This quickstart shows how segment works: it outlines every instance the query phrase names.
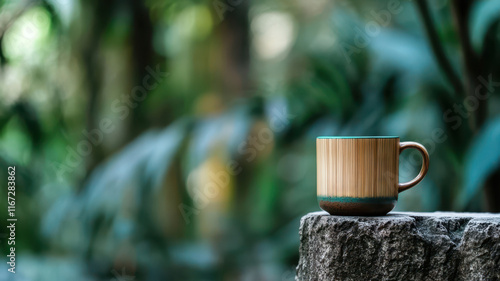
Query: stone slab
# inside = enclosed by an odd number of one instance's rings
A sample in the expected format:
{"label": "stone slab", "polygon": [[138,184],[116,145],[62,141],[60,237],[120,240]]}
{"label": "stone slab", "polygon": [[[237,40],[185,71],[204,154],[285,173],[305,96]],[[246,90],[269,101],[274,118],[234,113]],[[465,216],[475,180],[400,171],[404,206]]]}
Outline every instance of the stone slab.
{"label": "stone slab", "polygon": [[314,212],[303,217],[300,224],[300,257],[296,280],[468,280],[500,280],[500,214],[480,213],[459,213],[447,212],[425,213],[395,212],[379,217],[332,216],[325,212]]}

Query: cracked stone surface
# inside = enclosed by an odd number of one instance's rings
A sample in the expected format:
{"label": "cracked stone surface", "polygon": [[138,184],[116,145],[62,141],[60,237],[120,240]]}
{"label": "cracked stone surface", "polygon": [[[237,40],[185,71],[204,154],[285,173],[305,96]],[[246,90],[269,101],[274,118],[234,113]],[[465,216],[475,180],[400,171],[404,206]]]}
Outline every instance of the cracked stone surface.
{"label": "cracked stone surface", "polygon": [[500,280],[500,214],[476,213],[450,213],[446,212],[420,213],[395,212],[382,217],[332,216],[325,212],[314,212],[303,217],[300,224],[300,259],[297,268],[297,280],[468,280]]}

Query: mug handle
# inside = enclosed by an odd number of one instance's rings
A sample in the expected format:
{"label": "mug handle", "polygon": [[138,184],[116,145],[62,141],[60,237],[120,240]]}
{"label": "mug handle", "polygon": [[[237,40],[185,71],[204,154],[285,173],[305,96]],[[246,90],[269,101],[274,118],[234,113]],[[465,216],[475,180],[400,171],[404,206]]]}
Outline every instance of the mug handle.
{"label": "mug handle", "polygon": [[403,152],[406,149],[410,148],[414,148],[418,150],[422,155],[423,157],[423,161],[421,169],[419,174],[412,180],[408,182],[404,183],[399,183],[398,192],[398,193],[406,190],[414,186],[419,183],[423,179],[427,172],[429,167],[429,155],[425,147],[422,145],[418,143],[414,142],[401,142],[400,145],[400,149],[399,153]]}

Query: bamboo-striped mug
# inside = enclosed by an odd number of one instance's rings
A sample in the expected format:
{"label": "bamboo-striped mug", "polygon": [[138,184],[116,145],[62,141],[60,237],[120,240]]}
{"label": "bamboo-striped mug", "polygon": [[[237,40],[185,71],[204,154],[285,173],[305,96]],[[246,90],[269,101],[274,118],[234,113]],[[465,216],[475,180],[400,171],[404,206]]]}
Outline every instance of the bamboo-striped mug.
{"label": "bamboo-striped mug", "polygon": [[[429,156],[425,147],[418,143],[412,142],[401,142],[398,136],[367,136],[365,137],[318,137],[316,141],[317,151],[317,198],[321,208],[333,215],[384,215],[393,209],[398,198],[398,193],[408,189],[419,183],[428,171],[429,163]],[[421,170],[417,177],[407,183],[399,183],[399,156],[402,151],[409,148],[415,148],[422,154],[423,158]]]}

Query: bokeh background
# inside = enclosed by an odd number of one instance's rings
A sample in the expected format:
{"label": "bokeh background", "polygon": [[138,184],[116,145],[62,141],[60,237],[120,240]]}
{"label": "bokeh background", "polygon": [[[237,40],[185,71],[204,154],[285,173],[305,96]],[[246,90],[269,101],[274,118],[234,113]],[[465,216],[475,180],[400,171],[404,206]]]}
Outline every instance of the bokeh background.
{"label": "bokeh background", "polygon": [[[16,165],[17,275],[7,273],[7,228],[0,228],[1,265],[0,280],[293,280],[298,257],[300,216],[319,209],[316,201],[315,138],[320,135],[399,135],[402,141],[421,141],[432,156],[429,173],[418,186],[401,194],[396,211],[500,211],[500,1],[442,0],[437,1],[377,0],[297,0],[285,1],[253,0],[115,1],[79,0],[1,1],[0,6],[0,225],[7,223],[7,166]],[[400,181],[410,180],[419,172],[421,161],[417,152],[403,152],[400,164]]]}

